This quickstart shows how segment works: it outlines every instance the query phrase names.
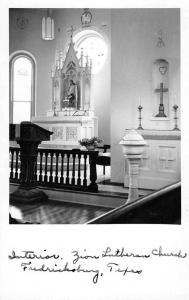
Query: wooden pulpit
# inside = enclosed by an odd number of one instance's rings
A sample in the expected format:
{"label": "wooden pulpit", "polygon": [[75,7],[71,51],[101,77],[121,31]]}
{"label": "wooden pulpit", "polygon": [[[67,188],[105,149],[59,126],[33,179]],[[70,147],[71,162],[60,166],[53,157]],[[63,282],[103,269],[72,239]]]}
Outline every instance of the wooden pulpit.
{"label": "wooden pulpit", "polygon": [[29,122],[21,122],[21,124],[10,124],[9,137],[11,141],[16,141],[20,146],[21,175],[21,180],[19,188],[14,192],[10,196],[10,201],[16,201],[29,202],[38,201],[42,200],[47,199],[47,195],[42,191],[36,188],[35,172],[37,161],[38,146],[42,141],[46,141],[50,140],[50,135],[54,132],[51,132],[33,123]]}

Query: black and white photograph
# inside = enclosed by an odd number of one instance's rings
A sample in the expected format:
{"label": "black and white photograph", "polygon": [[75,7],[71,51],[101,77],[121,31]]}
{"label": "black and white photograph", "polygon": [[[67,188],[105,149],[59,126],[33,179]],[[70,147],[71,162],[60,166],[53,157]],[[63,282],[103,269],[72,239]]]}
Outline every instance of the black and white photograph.
{"label": "black and white photograph", "polygon": [[188,96],[189,68],[189,6],[185,0],[119,0],[115,1],[35,0],[2,0],[0,24],[1,42],[0,53],[0,80],[1,102],[0,117],[1,131],[0,135],[1,147],[0,172],[1,187],[0,204],[0,300],[166,300],[189,300],[188,278],[189,274],[189,192],[188,188],[189,146],[188,124],[189,102]]}
{"label": "black and white photograph", "polygon": [[10,8],[9,13],[10,121],[10,223],[27,224],[98,224],[114,223],[131,224],[135,223],[160,224],[181,224],[181,178],[180,143],[181,139],[180,118],[180,8],[132,9],[99,9],[76,8],[42,9]]}

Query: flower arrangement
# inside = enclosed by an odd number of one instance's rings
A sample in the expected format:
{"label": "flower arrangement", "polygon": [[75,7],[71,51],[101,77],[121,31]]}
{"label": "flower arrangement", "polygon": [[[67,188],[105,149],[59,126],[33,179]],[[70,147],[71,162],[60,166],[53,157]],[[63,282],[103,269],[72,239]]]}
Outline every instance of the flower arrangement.
{"label": "flower arrangement", "polygon": [[78,141],[81,146],[85,146],[88,149],[95,149],[98,145],[103,143],[103,140],[97,137],[92,137],[94,138],[84,138]]}

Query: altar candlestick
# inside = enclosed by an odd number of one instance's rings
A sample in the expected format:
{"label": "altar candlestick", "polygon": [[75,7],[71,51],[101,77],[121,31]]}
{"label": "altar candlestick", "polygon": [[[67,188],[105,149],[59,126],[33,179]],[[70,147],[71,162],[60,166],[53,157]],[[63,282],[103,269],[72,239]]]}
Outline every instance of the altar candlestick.
{"label": "altar candlestick", "polygon": [[175,113],[174,118],[175,124],[173,130],[180,130],[178,127],[177,121],[178,119],[177,114],[178,106],[176,103],[173,107],[174,111],[174,115]]}
{"label": "altar candlestick", "polygon": [[143,108],[140,104],[138,107],[139,115],[138,120],[139,118],[139,125],[137,129],[142,130],[143,129],[141,121],[142,120],[141,113],[141,112]]}

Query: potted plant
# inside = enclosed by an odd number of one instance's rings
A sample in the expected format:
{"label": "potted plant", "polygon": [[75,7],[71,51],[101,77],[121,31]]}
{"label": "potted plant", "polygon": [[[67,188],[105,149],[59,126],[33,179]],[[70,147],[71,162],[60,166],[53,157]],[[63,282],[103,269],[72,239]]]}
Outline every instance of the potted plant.
{"label": "potted plant", "polygon": [[99,145],[103,143],[103,140],[97,137],[91,137],[93,138],[88,139],[90,138],[84,138],[78,141],[81,146],[85,146],[87,149],[88,150],[95,150],[95,148],[99,146]]}

